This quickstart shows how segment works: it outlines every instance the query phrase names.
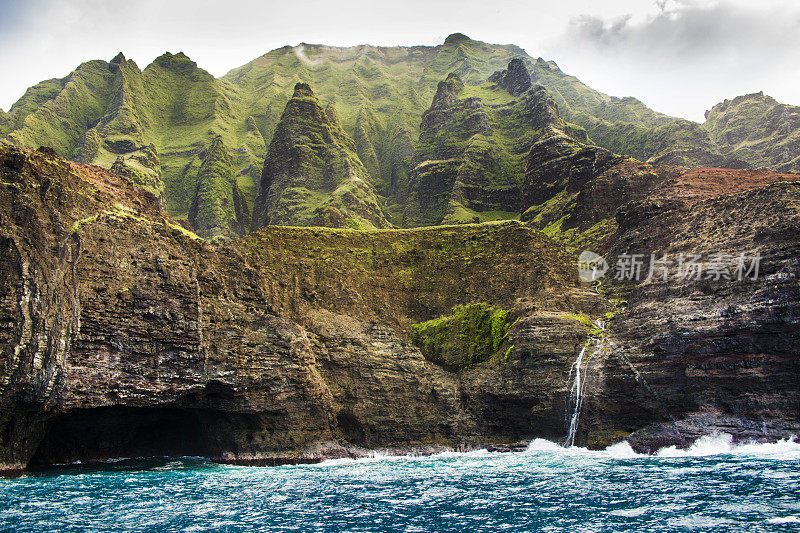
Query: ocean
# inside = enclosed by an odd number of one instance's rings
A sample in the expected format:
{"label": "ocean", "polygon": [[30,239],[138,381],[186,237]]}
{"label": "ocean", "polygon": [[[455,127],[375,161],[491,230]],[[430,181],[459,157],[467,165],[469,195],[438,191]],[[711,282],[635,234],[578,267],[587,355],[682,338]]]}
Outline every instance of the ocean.
{"label": "ocean", "polygon": [[440,454],[426,457],[390,456],[327,461],[319,464],[264,468],[218,465],[200,458],[120,460],[99,465],[74,465],[28,474],[18,479],[0,481],[0,530],[19,532],[235,532],[264,531],[287,532],[379,532],[488,531],[535,532],[800,531],[800,443],[793,440],[770,444],[732,445],[728,435],[701,438],[690,450],[664,449],[652,456],[636,455],[625,442],[601,451],[562,447],[544,440],[534,440],[525,452],[510,453],[474,452]]}

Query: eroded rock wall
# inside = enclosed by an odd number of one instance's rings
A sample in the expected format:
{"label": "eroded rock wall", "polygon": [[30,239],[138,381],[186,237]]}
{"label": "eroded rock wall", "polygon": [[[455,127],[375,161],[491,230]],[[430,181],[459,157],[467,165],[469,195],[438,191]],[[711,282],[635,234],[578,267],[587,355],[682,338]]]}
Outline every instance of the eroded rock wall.
{"label": "eroded rock wall", "polygon": [[[551,383],[564,381],[574,352],[581,342],[580,322],[568,316],[598,304],[596,296],[580,287],[568,257],[554,242],[516,222],[471,226],[371,232],[299,228],[269,228],[224,246],[213,246],[195,237],[161,213],[158,200],[100,169],[63,161],[50,152],[21,152],[13,149],[2,152],[3,255],[3,325],[2,463],[5,470],[21,469],[31,460],[42,463],[94,460],[137,454],[200,454],[229,461],[292,461],[345,453],[340,446],[456,446],[465,441],[508,441],[536,428],[535,420],[505,432],[506,403],[486,399],[474,404],[467,381],[481,380],[479,370],[451,373],[425,359],[408,335],[411,324],[449,313],[455,305],[476,301],[487,302],[524,317],[543,307],[578,329],[567,345],[556,348],[546,341],[534,355],[551,359]],[[494,364],[502,369],[517,360],[515,338],[525,333],[515,324]],[[547,403],[554,394],[527,402]],[[534,358],[526,365],[537,368],[542,362]],[[523,410],[513,416],[528,419]]]}

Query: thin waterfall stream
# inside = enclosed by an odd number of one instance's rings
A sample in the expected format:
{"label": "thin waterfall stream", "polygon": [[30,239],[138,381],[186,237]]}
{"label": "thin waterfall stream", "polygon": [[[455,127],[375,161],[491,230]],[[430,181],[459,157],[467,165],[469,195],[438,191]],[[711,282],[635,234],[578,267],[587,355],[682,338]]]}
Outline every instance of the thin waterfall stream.
{"label": "thin waterfall stream", "polygon": [[580,351],[571,368],[567,383],[569,394],[569,400],[567,404],[566,417],[569,421],[568,433],[564,443],[564,447],[574,447],[582,406],[584,399],[589,363],[602,350],[605,340],[605,322],[599,319],[592,323],[600,335],[591,335]]}

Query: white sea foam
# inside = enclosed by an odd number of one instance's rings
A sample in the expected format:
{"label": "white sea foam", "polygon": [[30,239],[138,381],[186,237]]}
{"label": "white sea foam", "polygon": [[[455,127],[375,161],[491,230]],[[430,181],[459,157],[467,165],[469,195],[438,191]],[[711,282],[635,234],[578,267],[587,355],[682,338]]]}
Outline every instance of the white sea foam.
{"label": "white sea foam", "polygon": [[623,441],[610,446],[603,450],[590,450],[586,448],[575,446],[571,446],[565,447],[553,442],[543,439],[534,439],[528,446],[527,450],[523,453],[559,453],[578,456],[588,456],[601,458],[605,457],[609,458],[620,459],[639,457],[646,456],[635,452],[627,441]]}
{"label": "white sea foam", "polygon": [[630,444],[626,441],[622,441],[622,442],[612,445],[606,448],[605,451],[610,457],[615,458],[621,459],[637,457],[641,457],[644,455],[638,453],[634,451]]}
{"label": "white sea foam", "polygon": [[528,446],[526,452],[532,453],[533,452],[547,452],[562,451],[566,449],[558,444],[545,439],[538,438],[531,441]]}
{"label": "white sea foam", "polygon": [[578,446],[565,447],[544,439],[535,439],[531,441],[525,453],[564,453],[572,455],[582,455],[620,459],[643,457],[675,458],[680,457],[701,457],[721,455],[731,455],[794,459],[800,459],[800,443],[796,437],[785,439],[770,443],[757,443],[753,442],[739,443],[734,443],[731,435],[724,433],[700,437],[688,449],[681,449],[675,446],[671,446],[660,449],[652,456],[635,452],[627,441],[623,441],[610,446],[603,450],[590,450]]}
{"label": "white sea foam", "polygon": [[735,455],[795,458],[800,458],[800,444],[795,436],[789,439],[783,439],[773,443],[744,443],[734,444],[732,435],[724,433],[701,437],[686,449],[680,449],[675,446],[666,447],[659,450],[656,455],[660,457],[699,457],[719,455]]}
{"label": "white sea foam", "polygon": [[767,522],[775,524],[800,523],[800,517],[796,516],[787,516],[785,517],[775,517],[767,520]]}
{"label": "white sea foam", "polygon": [[[800,459],[800,443],[796,437],[771,443],[734,443],[731,435],[722,433],[701,437],[685,450],[673,446],[662,448],[652,455],[637,453],[627,441],[621,441],[602,450],[590,450],[583,447],[573,446],[565,447],[555,442],[539,438],[533,439],[522,453],[536,455],[560,455],[601,459],[670,458],[695,457],[705,457],[721,455],[731,455],[786,459]],[[467,452],[446,451],[430,455],[392,455],[375,452],[369,456],[355,459],[349,458],[325,460],[313,466],[329,467],[358,463],[367,463],[401,461],[431,461],[455,458],[476,458],[496,456],[507,456],[508,454],[481,449]]]}

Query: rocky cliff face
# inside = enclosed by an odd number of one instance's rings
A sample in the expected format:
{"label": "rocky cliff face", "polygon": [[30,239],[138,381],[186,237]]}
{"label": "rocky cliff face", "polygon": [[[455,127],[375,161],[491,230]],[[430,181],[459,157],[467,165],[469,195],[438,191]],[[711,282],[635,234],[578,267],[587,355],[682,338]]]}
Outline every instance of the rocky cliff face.
{"label": "rocky cliff face", "polygon": [[[705,248],[730,255],[762,253],[761,278],[741,281],[653,280],[637,284],[609,278],[600,295],[577,279],[574,262],[557,242],[517,222],[368,232],[319,228],[270,227],[217,247],[201,240],[164,215],[156,197],[100,169],[64,161],[51,151],[27,152],[5,149],[0,156],[2,244],[0,422],[0,460],[5,473],[18,472],[27,465],[129,456],[196,454],[243,464],[276,464],[363,453],[361,449],[382,447],[427,450],[476,445],[507,446],[521,439],[565,437],[570,369],[581,349],[589,349],[586,395],[576,442],[600,447],[627,437],[640,450],[689,441],[701,434],[724,428],[740,438],[775,438],[799,431],[796,334],[798,298],[796,275],[798,193],[796,175],[710,169],[646,177],[643,197],[619,202],[613,234],[603,251],[609,259],[624,252],[679,254]],[[603,183],[622,183],[625,160],[579,186],[579,209],[608,213],[614,206],[601,203]],[[626,190],[606,185],[606,192],[626,195]]]}
{"label": "rocky cliff face", "polygon": [[[634,432],[627,438],[636,449],[651,452],[665,445],[685,446],[699,436],[722,430],[741,440],[756,438],[785,438],[799,431],[798,391],[793,380],[799,360],[794,341],[797,306],[796,258],[797,174],[710,168],[691,169],[650,165],[627,159],[608,159],[610,165],[583,164],[578,151],[552,168],[570,170],[566,188],[552,199],[525,212],[526,221],[563,241],[577,253],[586,249],[603,253],[611,266],[600,288],[620,309],[607,317],[604,330],[593,333],[598,340],[590,349],[595,361],[586,367],[589,378],[582,417],[586,423],[577,436],[589,444]],[[736,265],[751,269],[755,257],[760,257],[759,275],[739,276]]]}
{"label": "rocky cliff face", "polygon": [[[516,223],[407,231],[365,232],[320,229],[268,228],[226,246],[214,247],[198,239],[161,213],[157,199],[96,168],[67,163],[50,152],[28,153],[10,150],[0,156],[2,174],[3,304],[2,465],[9,472],[33,462],[46,463],[153,454],[201,454],[228,461],[295,461],[344,452],[340,446],[455,446],[463,442],[510,441],[536,429],[536,420],[508,412],[509,405],[534,405],[555,431],[562,417],[558,396],[546,403],[526,392],[523,399],[481,390],[473,400],[462,379],[486,370],[469,367],[458,373],[428,359],[410,341],[411,325],[452,313],[456,306],[478,301],[508,311],[510,328],[494,345],[488,361],[498,373],[510,366],[529,367],[553,387],[562,387],[573,351],[581,342],[583,326],[573,315],[603,306],[591,292],[580,288],[567,256],[551,240]],[[540,333],[551,331],[555,323],[573,328],[566,346],[539,345],[535,351],[519,352],[522,323]],[[551,358],[552,365],[539,369],[538,356]]]}
{"label": "rocky cliff face", "polygon": [[[732,433],[737,439],[787,437],[800,429],[800,403],[796,378],[800,363],[797,350],[798,292],[797,230],[800,187],[798,176],[713,170],[689,172],[655,189],[646,199],[628,204],[617,213],[619,230],[609,255],[643,253],[646,257],[644,269],[650,270],[652,252],[659,261],[666,256],[676,263],[665,280],[661,262],[655,262],[653,278],[641,284],[612,280],[611,290],[627,300],[626,310],[611,321],[610,335],[615,341],[614,352],[638,370],[639,394],[651,395],[651,410],[662,413],[659,423],[638,431],[629,439],[635,446],[649,451],[664,445],[679,445],[715,430]],[[676,279],[681,257],[689,259],[694,254],[702,255],[692,275]]]}

